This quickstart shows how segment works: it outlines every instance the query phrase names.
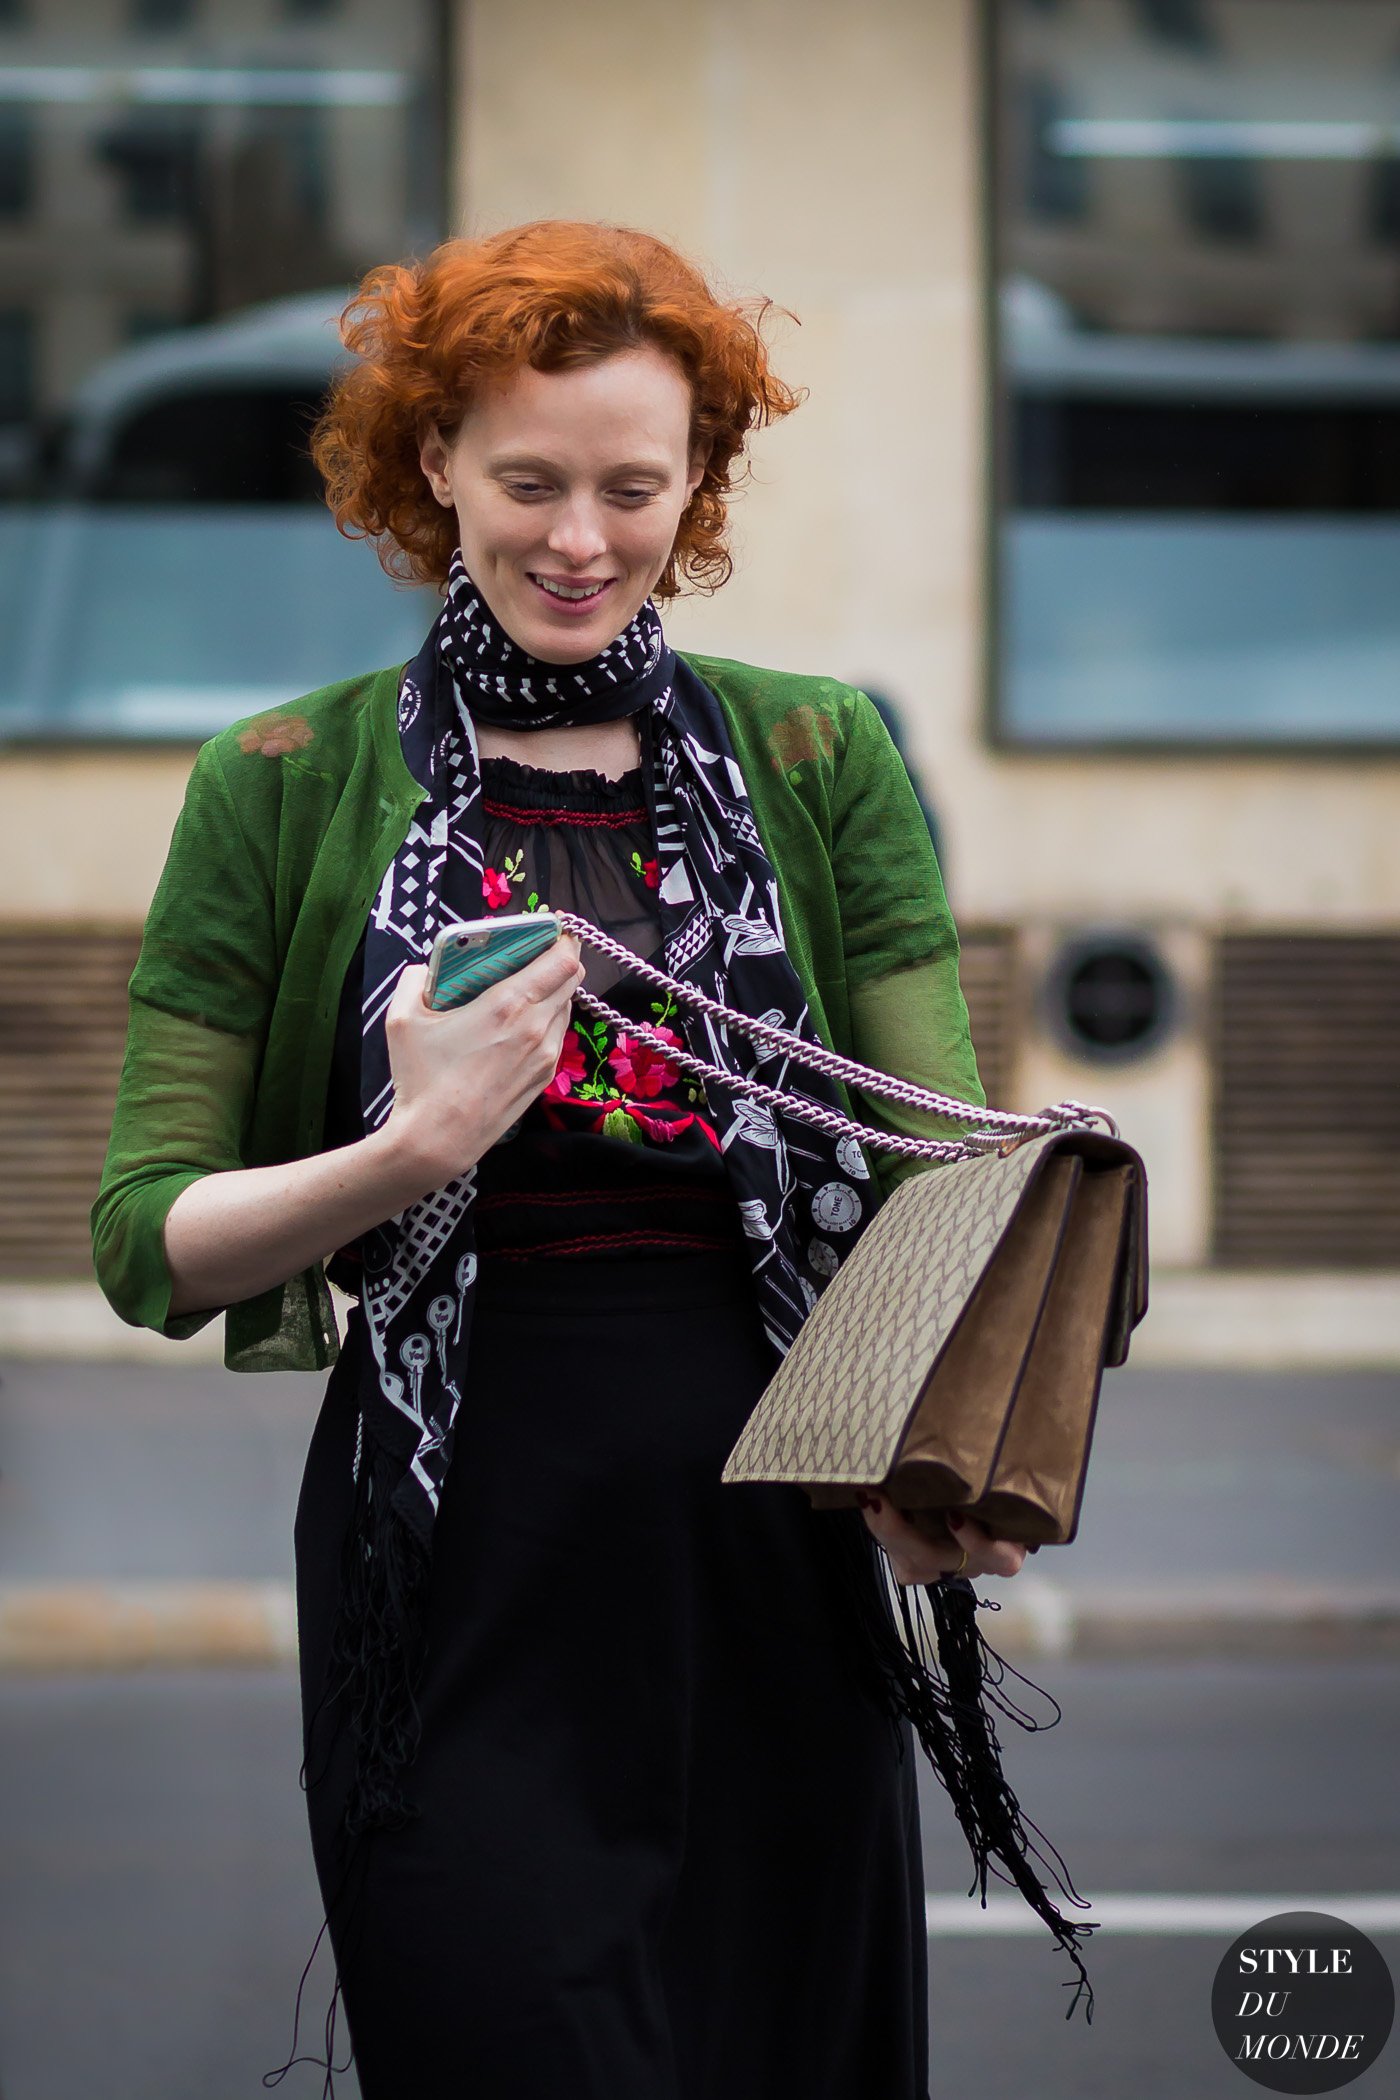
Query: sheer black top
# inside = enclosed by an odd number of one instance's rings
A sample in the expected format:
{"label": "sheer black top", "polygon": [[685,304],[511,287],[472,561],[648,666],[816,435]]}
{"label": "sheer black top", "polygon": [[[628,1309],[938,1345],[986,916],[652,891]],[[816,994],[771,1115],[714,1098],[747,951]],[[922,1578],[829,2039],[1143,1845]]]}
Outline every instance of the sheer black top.
{"label": "sheer black top", "polygon": [[[679,1254],[741,1242],[740,1220],[703,1090],[651,1044],[575,1008],[554,1078],[509,1135],[490,1149],[479,1163],[474,1217],[480,1256],[514,1260],[617,1259],[638,1251]],[[578,912],[647,960],[662,961],[654,846],[639,767],[612,781],[593,770],[547,771],[502,756],[483,759],[484,917],[550,907]],[[325,1140],[328,1147],[360,1137],[359,1061],[363,942],[347,973],[338,1020]],[[646,1021],[682,1042],[681,1023],[669,996],[639,982],[585,943],[585,986],[630,1019]],[[329,1272],[342,1288],[356,1289],[354,1249],[344,1249]]]}

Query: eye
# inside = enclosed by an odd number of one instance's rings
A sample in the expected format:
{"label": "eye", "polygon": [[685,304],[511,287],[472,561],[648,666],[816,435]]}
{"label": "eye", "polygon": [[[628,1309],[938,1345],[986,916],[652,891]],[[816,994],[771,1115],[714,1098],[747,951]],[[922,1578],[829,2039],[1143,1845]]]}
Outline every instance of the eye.
{"label": "eye", "polygon": [[628,504],[639,505],[653,498],[657,493],[655,489],[649,486],[623,488],[614,492],[618,499]]}
{"label": "eye", "polygon": [[528,479],[510,479],[503,483],[506,492],[513,497],[526,501],[532,501],[548,495],[549,491],[546,485],[537,481]]}

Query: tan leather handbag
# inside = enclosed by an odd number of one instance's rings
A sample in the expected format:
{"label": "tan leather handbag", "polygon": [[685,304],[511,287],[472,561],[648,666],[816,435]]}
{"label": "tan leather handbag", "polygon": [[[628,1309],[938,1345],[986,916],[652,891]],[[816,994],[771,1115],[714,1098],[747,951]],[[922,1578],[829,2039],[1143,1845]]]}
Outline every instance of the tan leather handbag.
{"label": "tan leather handbag", "polygon": [[[723,1470],[725,1482],[786,1482],[803,1486],[816,1506],[853,1505],[858,1490],[879,1488],[939,1541],[952,1543],[940,1511],[972,1515],[998,1535],[1036,1546],[1072,1540],[1077,1526],[1103,1368],[1126,1360],[1129,1336],[1146,1309],[1146,1175],[1105,1112],[1068,1101],[1028,1116],[984,1109],[877,1072],[705,997],[570,914],[560,914],[571,930],[686,1005],[867,1093],[965,1124],[962,1140],[919,1140],[861,1125],[804,1097],[738,1077],[667,1043],[667,1056],[680,1067],[871,1148],[939,1162],[939,1171],[911,1176],[882,1206],[823,1292],[747,1423]],[[577,1003],[636,1032],[647,1032],[582,990]]]}
{"label": "tan leather handbag", "polygon": [[850,1504],[859,1487],[878,1487],[938,1541],[952,1543],[940,1511],[971,1515],[995,1534],[1034,1546],[1071,1540],[1077,1527],[1102,1371],[1126,1358],[1129,1334],[1145,1309],[1145,1175],[1138,1156],[1114,1137],[1064,1130],[910,1178],[883,1206],[820,1298],[743,1431],[723,1471],[726,1481],[791,1481],[804,1487],[817,1507]]}

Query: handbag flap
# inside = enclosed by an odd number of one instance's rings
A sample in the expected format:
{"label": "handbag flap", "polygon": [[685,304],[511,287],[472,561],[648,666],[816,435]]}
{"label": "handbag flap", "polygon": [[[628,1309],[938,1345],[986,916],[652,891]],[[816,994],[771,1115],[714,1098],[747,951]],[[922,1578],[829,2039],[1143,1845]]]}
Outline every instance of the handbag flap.
{"label": "handbag flap", "polygon": [[875,1482],[884,1478],[932,1366],[947,1342],[1044,1157],[1065,1140],[1053,1135],[1025,1142],[1005,1157],[993,1154],[912,1176],[896,1189],[818,1300],[737,1441],[722,1474],[724,1480]]}

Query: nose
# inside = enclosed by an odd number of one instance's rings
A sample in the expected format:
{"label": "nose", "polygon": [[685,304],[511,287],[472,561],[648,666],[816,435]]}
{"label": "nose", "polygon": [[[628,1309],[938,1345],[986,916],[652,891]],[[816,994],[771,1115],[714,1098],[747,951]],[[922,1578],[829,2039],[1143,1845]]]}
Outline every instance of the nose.
{"label": "nose", "polygon": [[579,495],[566,501],[554,518],[547,542],[551,552],[573,567],[581,569],[607,551],[607,538],[595,500],[591,496]]}

